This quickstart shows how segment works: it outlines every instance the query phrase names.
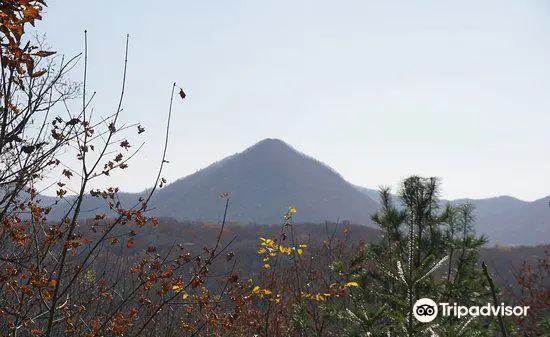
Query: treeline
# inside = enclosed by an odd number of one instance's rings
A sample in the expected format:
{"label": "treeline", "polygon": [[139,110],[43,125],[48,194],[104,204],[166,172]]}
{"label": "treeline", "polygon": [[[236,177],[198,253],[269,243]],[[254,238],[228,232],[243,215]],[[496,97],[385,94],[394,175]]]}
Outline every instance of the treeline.
{"label": "treeline", "polygon": [[[151,245],[159,247],[164,250],[170,248],[174,243],[182,245],[191,250],[199,251],[202,247],[214,244],[222,222],[182,221],[170,218],[158,218],[158,226],[154,228],[148,228],[137,237],[135,247],[139,249],[145,249]],[[486,261],[493,269],[495,276],[494,280],[496,284],[505,287],[516,287],[518,274],[524,264],[535,265],[539,259],[544,257],[546,252],[550,249],[550,245],[526,246],[486,245],[480,248],[479,257],[479,262]],[[347,242],[345,249],[351,252],[357,249],[362,244],[375,243],[380,240],[382,233],[379,229],[356,224],[327,222],[322,224],[298,222],[295,227],[297,237],[304,242],[309,242],[312,247],[322,247],[330,238]],[[239,260],[238,268],[248,273],[256,274],[260,271],[261,263],[254,257],[259,237],[274,237],[279,234],[282,224],[261,225],[255,224],[241,224],[233,222],[225,224],[223,238],[235,238],[231,245],[231,250]],[[124,255],[133,254],[134,250],[118,249]],[[299,222],[299,213],[296,218]]]}

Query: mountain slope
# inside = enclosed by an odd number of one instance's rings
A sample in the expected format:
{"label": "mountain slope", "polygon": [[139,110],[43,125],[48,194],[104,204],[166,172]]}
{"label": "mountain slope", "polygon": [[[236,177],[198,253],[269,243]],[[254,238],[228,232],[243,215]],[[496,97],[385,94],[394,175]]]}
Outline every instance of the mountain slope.
{"label": "mountain slope", "polygon": [[155,214],[181,219],[202,220],[217,220],[221,218],[223,205],[219,198],[220,193],[229,191],[232,195],[229,219],[244,223],[254,222],[259,223],[281,223],[283,214],[290,204],[298,209],[297,221],[306,222],[349,220],[355,223],[366,224],[370,222],[370,216],[376,209],[376,203],[367,196],[361,193],[334,171],[318,161],[304,155],[277,139],[265,139],[241,153],[234,155],[173,183],[158,192],[152,201],[156,208]]}
{"label": "mountain slope", "polygon": [[509,197],[501,197],[497,198],[470,201],[478,210],[478,215],[477,219],[478,227],[478,232],[490,235],[492,241],[505,243],[524,244],[546,244],[550,242],[550,210],[548,207],[548,198],[539,199],[533,202],[527,202]]}

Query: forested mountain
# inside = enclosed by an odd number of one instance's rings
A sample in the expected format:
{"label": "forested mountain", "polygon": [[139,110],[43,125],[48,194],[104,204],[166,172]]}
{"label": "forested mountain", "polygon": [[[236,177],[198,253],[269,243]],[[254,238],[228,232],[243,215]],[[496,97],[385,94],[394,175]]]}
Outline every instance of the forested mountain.
{"label": "forested mountain", "polygon": [[265,139],[242,152],[222,160],[196,173],[176,181],[158,192],[152,202],[157,207],[154,214],[180,219],[203,220],[219,220],[223,211],[219,197],[222,192],[230,192],[232,197],[228,218],[243,223],[281,223],[284,212],[290,205],[299,210],[298,221],[317,222],[344,220],[364,224],[370,223],[369,217],[377,209],[374,201],[360,192],[333,170],[316,160],[300,153],[282,141],[275,139]]}
{"label": "forested mountain", "polygon": [[[336,172],[321,162],[301,153],[279,139],[265,139],[241,152],[217,162],[195,173],[180,179],[157,191],[150,202],[151,215],[193,221],[219,221],[223,213],[223,203],[219,197],[222,192],[231,192],[231,200],[228,216],[229,220],[245,224],[280,224],[285,211],[291,205],[300,211],[295,219],[299,222],[349,221],[353,223],[371,225],[370,216],[376,211],[379,202],[377,190],[352,185]],[[545,198],[531,203],[506,196],[492,198],[451,200],[452,204],[471,202],[476,208],[476,229],[479,234],[488,234],[491,243],[522,245],[544,244],[550,242],[550,211]],[[83,206],[83,216],[91,216],[100,210],[105,210],[103,201],[87,198]],[[130,207],[144,193],[138,194],[121,193],[119,197],[123,206]],[[50,217],[62,216],[62,207],[57,207]],[[449,202],[443,199],[442,204]]]}

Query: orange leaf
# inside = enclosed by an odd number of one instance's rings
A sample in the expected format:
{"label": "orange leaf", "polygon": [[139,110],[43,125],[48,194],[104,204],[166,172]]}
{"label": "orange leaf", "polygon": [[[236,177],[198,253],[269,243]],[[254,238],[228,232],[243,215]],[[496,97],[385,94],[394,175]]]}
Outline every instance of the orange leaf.
{"label": "orange leaf", "polygon": [[43,297],[45,300],[49,300],[51,299],[51,295],[49,291],[46,290],[45,292],[44,290]]}
{"label": "orange leaf", "polygon": [[45,74],[46,72],[47,74],[47,70],[44,69],[44,70],[39,71],[32,74],[31,77],[32,78],[40,77],[41,76]]}
{"label": "orange leaf", "polygon": [[26,7],[22,12],[24,18],[32,24],[33,24],[36,19],[40,20],[41,19],[40,10],[41,12],[41,7],[27,6]]}
{"label": "orange leaf", "polygon": [[54,51],[42,51],[42,50],[37,52],[33,55],[40,57],[46,57],[56,54],[56,52]]}

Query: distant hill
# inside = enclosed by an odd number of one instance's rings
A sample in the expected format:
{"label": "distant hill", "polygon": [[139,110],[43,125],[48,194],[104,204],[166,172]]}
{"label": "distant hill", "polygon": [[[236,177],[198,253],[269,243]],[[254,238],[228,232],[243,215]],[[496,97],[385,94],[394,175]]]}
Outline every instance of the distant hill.
{"label": "distant hill", "polygon": [[477,229],[479,233],[485,233],[489,235],[492,241],[497,242],[519,244],[546,244],[550,243],[550,209],[548,206],[548,197],[531,202],[527,202],[506,196],[501,197],[476,200],[464,200],[472,203],[477,208]]}
{"label": "distant hill", "polygon": [[377,205],[372,199],[360,192],[337,173],[322,163],[297,151],[282,141],[275,139],[265,139],[242,152],[227,158],[193,174],[176,181],[158,192],[152,202],[157,208],[154,213],[179,219],[204,220],[219,220],[223,211],[219,196],[223,191],[232,193],[229,218],[242,223],[281,223],[283,215],[290,205],[298,209],[297,220],[307,222],[346,220],[360,224],[370,224],[370,215],[376,211]]}
{"label": "distant hill", "polygon": [[[244,224],[281,224],[284,212],[291,206],[297,208],[296,220],[300,222],[349,221],[356,224],[371,225],[370,216],[378,209],[379,199],[377,190],[353,185],[343,179],[338,173],[319,161],[304,155],[279,139],[265,139],[243,151],[213,164],[195,173],[180,179],[157,191],[149,205],[154,208],[149,214],[160,217],[170,217],[180,220],[203,221],[220,221],[223,213],[223,201],[219,197],[222,192],[231,192],[231,198],[228,219]],[[527,202],[506,196],[493,198],[452,200],[452,204],[470,201],[477,209],[477,232],[487,234],[493,243],[520,245],[546,244],[550,242],[550,212],[546,198],[533,202]],[[88,197],[82,206],[83,216],[92,216],[104,209],[98,200]],[[129,207],[141,194],[120,193],[120,200],[124,207]],[[61,207],[56,207],[50,218],[60,217],[65,210]]]}
{"label": "distant hill", "polygon": [[[546,244],[550,243],[550,209],[548,205],[549,196],[532,202],[527,202],[508,196],[500,196],[483,199],[472,199],[442,200],[442,204],[449,202],[454,205],[462,203],[470,203],[475,207],[476,213],[476,230],[478,234],[485,234],[489,236],[491,242],[498,243],[518,245],[525,245]],[[380,203],[377,190],[358,186],[356,186],[361,192],[370,197],[378,204]]]}

